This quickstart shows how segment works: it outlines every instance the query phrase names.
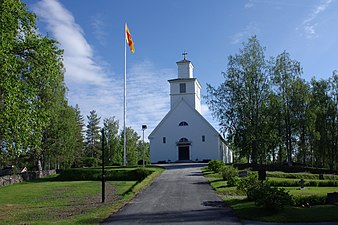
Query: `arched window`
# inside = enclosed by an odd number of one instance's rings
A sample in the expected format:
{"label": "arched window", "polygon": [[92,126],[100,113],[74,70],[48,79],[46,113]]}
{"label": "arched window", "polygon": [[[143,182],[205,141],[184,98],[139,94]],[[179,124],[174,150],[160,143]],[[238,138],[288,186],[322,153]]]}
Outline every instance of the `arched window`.
{"label": "arched window", "polygon": [[179,123],[179,126],[188,126],[188,123],[185,121],[183,121]]}
{"label": "arched window", "polygon": [[188,142],[190,141],[186,138],[182,138],[178,141],[181,142]]}

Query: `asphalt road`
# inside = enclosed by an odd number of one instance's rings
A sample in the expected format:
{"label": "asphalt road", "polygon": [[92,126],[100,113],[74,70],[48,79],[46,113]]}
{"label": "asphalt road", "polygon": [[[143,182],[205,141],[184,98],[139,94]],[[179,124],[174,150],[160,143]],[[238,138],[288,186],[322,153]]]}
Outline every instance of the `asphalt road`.
{"label": "asphalt road", "polygon": [[155,179],[153,183],[133,200],[118,212],[107,219],[103,224],[125,225],[138,224],[167,224],[174,225],[178,224],[183,225],[218,225],[222,224],[233,225],[241,225],[240,221],[233,214],[230,208],[226,206],[210,187],[206,179],[202,175],[200,168],[207,164],[168,164],[165,171],[161,175]]}

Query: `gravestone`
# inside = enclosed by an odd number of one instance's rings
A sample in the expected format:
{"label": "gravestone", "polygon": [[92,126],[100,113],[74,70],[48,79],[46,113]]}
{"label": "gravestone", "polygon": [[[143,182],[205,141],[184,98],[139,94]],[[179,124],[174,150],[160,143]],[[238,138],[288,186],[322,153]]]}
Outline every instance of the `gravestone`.
{"label": "gravestone", "polygon": [[338,192],[335,192],[331,193],[327,193],[327,203],[330,204],[338,204]]}

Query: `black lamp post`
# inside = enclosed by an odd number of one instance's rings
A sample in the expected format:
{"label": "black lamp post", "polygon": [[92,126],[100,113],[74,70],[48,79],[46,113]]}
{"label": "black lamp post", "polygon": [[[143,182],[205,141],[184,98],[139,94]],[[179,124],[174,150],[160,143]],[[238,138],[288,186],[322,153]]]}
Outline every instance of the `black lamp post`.
{"label": "black lamp post", "polygon": [[145,147],[144,144],[144,132],[147,128],[147,125],[142,125],[143,136],[143,167],[145,167],[145,163],[144,156],[145,153],[144,152],[145,151],[144,148]]}
{"label": "black lamp post", "polygon": [[102,203],[106,202],[105,201],[105,175],[104,154],[104,143],[105,137],[104,132],[104,128],[101,129],[102,137]]}

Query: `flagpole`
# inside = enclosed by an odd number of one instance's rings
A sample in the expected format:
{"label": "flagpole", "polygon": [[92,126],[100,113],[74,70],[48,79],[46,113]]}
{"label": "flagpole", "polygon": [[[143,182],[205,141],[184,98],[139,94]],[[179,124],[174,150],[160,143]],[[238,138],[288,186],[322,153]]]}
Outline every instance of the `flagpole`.
{"label": "flagpole", "polygon": [[126,167],[127,160],[126,159],[126,127],[126,25],[125,23],[125,28],[124,49],[124,163],[124,167]]}

